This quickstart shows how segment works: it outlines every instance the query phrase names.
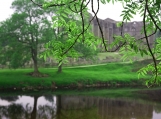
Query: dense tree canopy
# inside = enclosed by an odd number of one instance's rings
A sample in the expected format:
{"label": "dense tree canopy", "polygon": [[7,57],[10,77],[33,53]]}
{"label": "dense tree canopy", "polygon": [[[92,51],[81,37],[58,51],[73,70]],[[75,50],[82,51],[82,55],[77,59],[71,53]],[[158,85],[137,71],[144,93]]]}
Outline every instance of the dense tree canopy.
{"label": "dense tree canopy", "polygon": [[[27,0],[16,0],[12,2],[12,7],[15,11],[11,18],[7,19],[6,21],[2,22],[0,27],[1,31],[0,37],[3,44],[1,46],[3,45],[3,49],[1,50],[2,54],[1,55],[2,63],[8,62],[11,67],[16,68],[17,68],[24,65],[27,61],[33,60],[34,68],[33,76],[34,75],[39,75],[38,64],[38,55],[43,49],[43,44],[46,43],[53,38],[53,30],[51,22],[49,19],[51,16],[51,11],[53,10],[47,11],[48,10],[45,11],[36,5],[31,2]],[[38,2],[42,2],[44,1],[40,1]]]}

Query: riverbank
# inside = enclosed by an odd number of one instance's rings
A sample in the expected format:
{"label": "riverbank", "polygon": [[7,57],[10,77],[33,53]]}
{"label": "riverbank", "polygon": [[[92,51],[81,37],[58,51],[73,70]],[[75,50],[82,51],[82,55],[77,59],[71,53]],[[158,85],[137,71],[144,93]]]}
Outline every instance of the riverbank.
{"label": "riverbank", "polygon": [[18,90],[8,91],[7,90],[2,92],[1,90],[0,96],[5,97],[10,97],[19,95],[38,96],[46,96],[53,95],[58,96],[62,95],[71,96],[77,96],[94,97],[99,97],[116,98],[124,98],[141,100],[145,100],[152,101],[160,103],[160,99],[161,99],[160,95],[161,91],[161,87],[154,87],[148,88],[144,86],[142,87],[119,87],[101,88],[91,88],[73,89],[64,90],[64,89],[47,90],[29,91],[30,90],[22,91]]}
{"label": "riverbank", "polygon": [[44,73],[48,75],[48,77],[31,77],[30,75],[26,75],[31,72],[32,72],[32,69],[15,69],[17,70],[9,69],[1,69],[0,72],[0,88],[1,90],[5,89],[24,90],[45,89],[53,88],[66,88],[64,89],[72,88],[93,87],[112,87],[127,86],[144,85],[144,79],[149,77],[142,77],[138,81],[138,77],[136,71],[140,66],[138,63],[107,63],[107,64],[95,66],[83,67],[75,67],[69,68],[67,67],[63,68],[63,72],[59,74],[56,68],[40,68],[40,72]]}

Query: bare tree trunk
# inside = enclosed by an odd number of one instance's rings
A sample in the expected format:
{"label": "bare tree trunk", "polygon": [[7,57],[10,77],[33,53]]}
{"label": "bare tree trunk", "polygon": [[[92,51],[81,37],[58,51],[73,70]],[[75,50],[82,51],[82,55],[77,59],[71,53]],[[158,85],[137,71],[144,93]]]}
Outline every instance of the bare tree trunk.
{"label": "bare tree trunk", "polygon": [[34,96],[34,102],[33,109],[31,113],[31,119],[36,119],[37,111],[37,104],[38,96]]}
{"label": "bare tree trunk", "polygon": [[33,58],[34,68],[34,73],[39,73],[37,61],[37,56]]}
{"label": "bare tree trunk", "polygon": [[33,60],[34,70],[33,72],[29,73],[29,75],[36,77],[44,77],[49,76],[47,74],[43,74],[39,72],[38,67],[37,53],[37,48],[33,49],[35,48],[31,48],[32,60]]}
{"label": "bare tree trunk", "polygon": [[56,113],[57,119],[59,119],[61,118],[61,107],[62,109],[61,100],[61,95],[58,95],[57,98],[57,102],[56,100],[57,104],[57,115]]}
{"label": "bare tree trunk", "polygon": [[[57,73],[62,73],[62,64],[61,62],[63,61],[61,60],[60,59],[58,69]],[[60,64],[60,63],[61,63],[61,64]]]}
{"label": "bare tree trunk", "polygon": [[41,75],[38,69],[37,56],[37,49],[33,49],[33,47],[31,50],[33,63],[34,65],[34,73],[33,71],[32,76],[40,76]]}

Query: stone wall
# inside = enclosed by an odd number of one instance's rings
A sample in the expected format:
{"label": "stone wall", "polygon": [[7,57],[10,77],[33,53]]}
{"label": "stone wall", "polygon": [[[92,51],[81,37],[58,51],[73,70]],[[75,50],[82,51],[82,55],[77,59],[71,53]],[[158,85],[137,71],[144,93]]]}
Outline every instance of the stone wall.
{"label": "stone wall", "polygon": [[[120,21],[116,21],[109,18],[107,18],[103,20],[101,19],[99,19],[99,22],[101,26],[103,33],[104,37],[107,41],[108,44],[110,44],[114,41],[113,36],[116,35],[121,35],[121,27],[117,27],[116,23]],[[136,39],[140,39],[140,38],[144,37],[144,32],[142,35],[141,32],[143,28],[143,22],[141,21],[135,21],[133,22],[128,22],[123,24],[123,28],[122,33],[127,33],[136,38]],[[92,22],[92,31],[94,35],[100,37],[101,39],[101,35],[100,30],[98,26],[98,24],[95,18],[94,19]],[[148,38],[148,39],[151,46],[153,46],[155,35],[152,36]],[[145,42],[145,39],[142,40]],[[90,17],[92,18],[92,14]]]}

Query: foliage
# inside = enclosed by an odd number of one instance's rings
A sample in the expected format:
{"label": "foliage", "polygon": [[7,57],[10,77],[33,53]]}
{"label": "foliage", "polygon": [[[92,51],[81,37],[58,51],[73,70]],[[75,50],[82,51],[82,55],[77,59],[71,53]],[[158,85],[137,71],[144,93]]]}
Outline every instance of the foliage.
{"label": "foliage", "polygon": [[[17,39],[18,39],[18,34],[13,33],[14,29],[14,24],[10,22],[12,21],[10,19],[7,19],[7,20],[1,23],[0,29],[4,29],[0,32],[1,47],[1,51],[0,49],[1,54],[0,57],[1,57],[0,59],[0,63],[3,65],[7,65],[11,68],[16,68],[24,66],[25,63],[30,60],[29,52],[30,52],[27,48],[26,50],[26,46],[21,44]],[[12,20],[13,23],[13,18]],[[25,57],[24,55],[25,53]]]}
{"label": "foliage", "polygon": [[[161,80],[160,79],[160,73],[161,75],[160,68],[160,62],[159,64],[157,60],[160,55],[157,54],[160,52],[159,44],[160,46],[159,39],[158,37],[156,40],[156,44],[151,47],[149,41],[148,37],[155,34],[159,29],[160,32],[160,16],[158,15],[160,11],[160,2],[151,0],[144,0],[141,2],[127,1],[123,2],[125,3],[124,11],[123,9],[121,16],[123,16],[123,21],[127,22],[128,21],[135,15],[138,10],[139,12],[139,13],[143,18],[143,26],[142,33],[146,36],[140,39],[136,39],[136,38],[132,41],[127,40],[125,41],[126,43],[123,47],[129,47],[128,52],[125,48],[121,51],[123,51],[124,55],[123,57],[125,58],[130,55],[133,55],[132,51],[133,52],[141,54],[141,56],[145,55],[149,55],[152,57],[153,61],[153,63],[148,65],[145,67],[144,67],[138,71],[138,76],[141,75],[152,75],[151,78],[146,81],[146,85],[149,86],[150,86],[156,83],[156,84],[160,84]],[[145,39],[147,41],[144,43],[138,43],[141,39]],[[129,37],[130,40],[133,37]],[[130,52],[131,54],[128,53]],[[158,6],[159,4],[159,8]]]}
{"label": "foliage", "polygon": [[93,59],[93,61],[96,55],[97,57],[98,51],[91,46],[86,46],[86,44],[82,43],[77,43],[74,47],[75,50],[79,53],[81,58],[89,59]]}
{"label": "foliage", "polygon": [[[78,40],[79,38],[84,36],[85,32],[89,27],[87,26],[91,24],[91,20],[95,18],[98,24],[101,33],[102,39],[101,38],[102,44],[103,44],[106,51],[108,51],[108,47],[104,39],[104,35],[99,22],[97,15],[98,11],[99,11],[100,3],[107,4],[111,1],[114,5],[116,1],[117,2],[121,2],[123,6],[124,10],[123,10],[121,15],[120,15],[123,19],[122,23],[118,23],[118,27],[119,26],[123,27],[123,23],[126,22],[130,21],[133,16],[137,14],[143,17],[143,26],[142,33],[146,37],[144,37],[140,39],[133,38],[132,36],[125,34],[121,34],[121,36],[114,36],[117,38],[116,42],[111,44],[112,46],[121,48],[121,52],[124,54],[123,59],[125,59],[130,55],[134,55],[134,53],[138,53],[142,56],[147,55],[151,56],[153,60],[153,64],[149,66],[154,67],[149,69],[148,68],[149,65],[145,67],[139,71],[139,75],[141,74],[145,74],[144,72],[148,71],[153,72],[152,74],[152,78],[148,80],[147,80],[146,84],[149,86],[160,83],[160,66],[158,62],[157,61],[157,54],[161,52],[160,51],[159,47],[160,43],[157,42],[155,48],[150,46],[148,38],[149,37],[153,35],[158,31],[160,31],[161,33],[160,11],[160,4],[161,4],[160,0],[141,0],[137,1],[133,0],[98,0],[96,6],[93,3],[94,0],[60,0],[56,0],[53,2],[48,1],[42,5],[37,3],[32,0],[30,0],[39,6],[41,7],[48,8],[53,7],[57,7],[61,8],[57,11],[59,13],[59,17],[63,20],[62,16],[64,16],[61,12],[61,11],[65,11],[71,14],[75,14],[81,17],[82,25],[78,27],[80,27],[80,29],[75,27],[70,27],[72,32],[73,31],[74,31],[72,35],[76,35],[79,34],[77,38],[72,39],[73,41],[71,46],[66,46],[68,47],[67,51],[69,51],[74,45],[77,41],[79,41],[84,42],[84,38],[83,40]],[[92,13],[94,14],[93,18],[89,21],[89,24],[85,24],[84,19],[84,14],[87,10],[87,6],[90,2],[91,4]],[[64,26],[68,25],[69,24],[65,22],[63,23],[58,23],[59,25]],[[85,39],[86,42],[90,42],[92,40],[90,39]],[[71,24],[75,24],[75,21],[71,21]],[[146,42],[142,42],[141,39],[145,39]],[[97,7],[96,11],[93,7]]]}
{"label": "foliage", "polygon": [[[49,21],[48,17],[50,17],[52,11],[54,10],[46,11],[48,10],[45,11],[36,5],[35,5],[31,2],[27,0],[14,0],[11,7],[12,8],[14,9],[14,13],[10,18],[5,21],[1,23],[0,27],[1,31],[0,35],[0,39],[3,44],[3,46],[1,51],[4,54],[0,56],[3,60],[2,59],[1,63],[9,63],[10,68],[17,68],[32,60],[33,60],[34,68],[34,72],[38,72],[38,54],[43,50],[43,46],[42,45],[47,42],[51,39],[53,38],[53,30],[51,26],[51,21]],[[39,0],[39,4],[43,2],[43,0]]]}
{"label": "foliage", "polygon": [[[45,44],[45,46],[46,50],[42,53],[41,57],[44,57],[45,60],[48,57],[53,56],[59,64],[60,65],[63,63],[67,62],[67,59],[68,57],[77,58],[81,56],[90,58],[93,56],[96,49],[97,44],[98,46],[97,40],[94,36],[89,30],[90,29],[84,29],[86,30],[82,31],[83,28],[81,18],[76,14],[69,14],[67,8],[65,11],[60,8],[59,10],[57,7],[57,11],[55,14],[52,19],[53,21],[53,29],[55,29],[54,35],[55,33],[55,39],[52,40]],[[84,15],[84,22],[86,23],[88,20],[89,16],[86,11]],[[84,23],[84,27],[86,27],[86,26]],[[83,36],[82,34],[81,32],[83,32]],[[91,27],[89,26],[88,26],[89,28]],[[81,46],[81,48],[78,47]],[[85,50],[87,51],[82,51]]]}

